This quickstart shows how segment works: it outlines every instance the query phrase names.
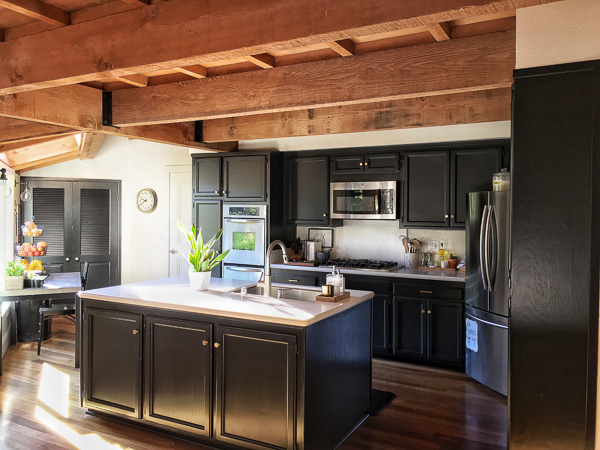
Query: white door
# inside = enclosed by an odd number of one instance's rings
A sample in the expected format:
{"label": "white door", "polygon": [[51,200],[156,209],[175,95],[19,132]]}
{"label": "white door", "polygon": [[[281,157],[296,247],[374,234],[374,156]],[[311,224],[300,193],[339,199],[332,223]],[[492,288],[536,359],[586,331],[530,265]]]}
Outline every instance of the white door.
{"label": "white door", "polygon": [[178,229],[177,222],[179,219],[189,231],[191,227],[192,221],[192,182],[191,165],[184,166],[168,166],[169,179],[169,276],[185,275],[188,271],[189,265],[186,259],[181,255],[180,251],[186,254],[189,252],[190,245],[182,232]]}

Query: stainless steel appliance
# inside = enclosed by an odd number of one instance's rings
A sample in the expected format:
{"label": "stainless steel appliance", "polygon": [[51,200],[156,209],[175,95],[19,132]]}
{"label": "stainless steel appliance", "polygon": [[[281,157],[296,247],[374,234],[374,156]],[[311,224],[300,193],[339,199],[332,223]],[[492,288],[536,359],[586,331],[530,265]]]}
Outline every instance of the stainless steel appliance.
{"label": "stainless steel appliance", "polygon": [[510,231],[509,221],[510,209],[510,192],[478,192],[468,194],[468,207],[469,215],[466,226],[466,244],[467,262],[466,285],[466,372],[469,376],[503,395],[507,395],[508,363],[509,302],[511,293],[509,283],[509,265]]}
{"label": "stainless steel appliance", "polygon": [[223,249],[231,249],[223,263],[223,278],[257,281],[264,269],[266,246],[267,220],[267,205],[255,205],[225,204],[223,208]]}
{"label": "stainless steel appliance", "polygon": [[379,181],[377,182],[346,182],[330,183],[330,190],[331,218],[336,219],[396,219],[397,197],[396,181]]}

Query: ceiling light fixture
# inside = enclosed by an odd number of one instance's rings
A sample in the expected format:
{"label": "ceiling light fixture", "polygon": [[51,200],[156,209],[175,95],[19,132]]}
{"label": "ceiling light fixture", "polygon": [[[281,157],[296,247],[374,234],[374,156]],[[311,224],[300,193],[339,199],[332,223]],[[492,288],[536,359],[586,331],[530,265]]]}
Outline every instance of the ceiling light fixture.
{"label": "ceiling light fixture", "polygon": [[12,191],[11,187],[8,184],[8,179],[6,175],[6,169],[4,168],[0,168],[0,198],[8,198],[10,195]]}

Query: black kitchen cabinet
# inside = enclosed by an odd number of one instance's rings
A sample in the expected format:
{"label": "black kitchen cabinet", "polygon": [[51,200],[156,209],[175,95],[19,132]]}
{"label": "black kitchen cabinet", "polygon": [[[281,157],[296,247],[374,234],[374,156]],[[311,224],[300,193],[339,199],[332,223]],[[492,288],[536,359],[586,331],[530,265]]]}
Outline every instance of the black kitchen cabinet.
{"label": "black kitchen cabinet", "polygon": [[385,354],[390,352],[391,348],[390,333],[391,320],[390,313],[390,300],[388,295],[375,294],[373,299],[372,316],[373,351],[375,353],[381,353]]}
{"label": "black kitchen cabinet", "polygon": [[501,147],[491,147],[487,148],[479,148],[455,150],[451,150],[451,177],[450,200],[450,227],[465,227],[467,216],[467,194],[470,192],[491,191],[493,187],[492,182],[493,174],[499,172],[502,167],[504,149]]}
{"label": "black kitchen cabinet", "polygon": [[384,153],[351,154],[337,155],[332,155],[331,160],[331,173],[336,175],[343,174],[378,173],[394,173],[399,171],[398,164],[398,153],[392,152]]}
{"label": "black kitchen cabinet", "polygon": [[216,438],[232,444],[250,443],[267,448],[294,448],[295,436],[295,417],[294,410],[296,359],[296,336],[232,327],[217,327],[216,342],[221,348],[217,355],[217,372],[216,413],[219,418],[216,422]]}
{"label": "black kitchen cabinet", "polygon": [[206,436],[211,436],[212,374],[212,324],[153,316],[147,316],[145,324],[144,346],[145,374],[145,398],[144,419],[155,423]]}
{"label": "black kitchen cabinet", "polygon": [[252,202],[265,202],[268,194],[267,183],[268,157],[262,153],[258,155],[222,156],[200,157],[196,155],[193,159],[192,173],[193,177],[193,194],[195,198],[202,197],[218,197],[227,201]]}
{"label": "black kitchen cabinet", "polygon": [[[193,223],[197,230],[202,228],[202,235],[205,243],[216,234],[222,227],[222,213],[223,201],[216,199],[194,199],[192,207],[192,213]],[[221,263],[211,270],[211,276],[221,278]],[[212,248],[219,253],[222,251],[222,239],[219,239]]]}
{"label": "black kitchen cabinet", "polygon": [[329,226],[333,223],[330,220],[329,177],[329,156],[325,155],[304,157],[292,157],[285,160],[285,178],[286,184],[284,202],[287,223],[302,226]]}
{"label": "black kitchen cabinet", "polygon": [[450,155],[448,151],[442,150],[434,151],[417,151],[404,153],[403,221],[404,226],[448,227],[449,223]]}
{"label": "black kitchen cabinet", "polygon": [[222,158],[217,156],[213,157],[194,158],[192,166],[193,184],[193,196],[214,197],[218,197],[222,195],[221,172]]}
{"label": "black kitchen cabinet", "polygon": [[464,228],[467,214],[467,196],[468,192],[491,191],[493,174],[499,171],[508,159],[507,144],[491,144],[479,146],[470,145],[463,148],[403,152],[404,166],[403,214],[402,227],[441,227]]}
{"label": "black kitchen cabinet", "polygon": [[248,201],[261,202],[266,200],[267,194],[267,157],[264,155],[247,155],[249,156],[229,157],[223,157],[223,192],[224,200],[229,201]]}
{"label": "black kitchen cabinet", "polygon": [[459,365],[464,363],[464,355],[465,341],[463,329],[464,327],[464,305],[461,301],[427,299],[427,357],[429,361],[453,364]]}
{"label": "black kitchen cabinet", "polygon": [[83,358],[82,377],[84,381],[84,388],[82,392],[83,406],[104,411],[112,412],[135,418],[141,418],[142,387],[142,335],[141,331],[142,319],[141,314],[90,308],[85,308],[84,313],[83,342]]}
{"label": "black kitchen cabinet", "polygon": [[393,354],[397,356],[405,356],[423,359],[427,357],[427,324],[426,315],[427,301],[422,299],[393,297]]}

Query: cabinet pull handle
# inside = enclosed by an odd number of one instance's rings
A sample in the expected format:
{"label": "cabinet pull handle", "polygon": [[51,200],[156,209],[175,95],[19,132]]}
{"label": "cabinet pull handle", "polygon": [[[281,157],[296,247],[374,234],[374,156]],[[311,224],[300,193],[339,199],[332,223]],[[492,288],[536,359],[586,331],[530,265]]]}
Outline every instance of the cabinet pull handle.
{"label": "cabinet pull handle", "polygon": [[427,313],[430,314],[431,314],[431,310],[428,310]]}
{"label": "cabinet pull handle", "polygon": [[219,194],[219,191],[214,191],[215,194]]}
{"label": "cabinet pull handle", "polygon": [[448,218],[448,214],[446,214],[445,216],[446,220]]}
{"label": "cabinet pull handle", "polygon": [[432,292],[433,291],[420,290],[420,293],[424,293],[431,294]]}
{"label": "cabinet pull handle", "polygon": [[452,218],[454,218],[454,215],[449,216]]}
{"label": "cabinet pull handle", "polygon": [[425,310],[422,310],[422,314],[426,313],[425,312]]}
{"label": "cabinet pull handle", "polygon": [[202,343],[203,346],[207,346],[209,342],[208,340],[203,340]]}
{"label": "cabinet pull handle", "polygon": [[326,212],[324,215],[323,213],[323,217],[327,217],[327,216]]}
{"label": "cabinet pull handle", "polygon": [[289,282],[297,283],[300,281],[297,279],[288,279]]}
{"label": "cabinet pull handle", "polygon": [[364,165],[367,166],[368,166],[368,162],[365,162]]}
{"label": "cabinet pull handle", "polygon": [[363,165],[362,161],[361,163],[359,163],[360,166],[364,166]]}
{"label": "cabinet pull handle", "polygon": [[137,335],[139,331],[136,329],[135,328],[132,332],[133,335]]}
{"label": "cabinet pull handle", "polygon": [[220,343],[216,342],[215,344],[214,342],[214,347],[216,348],[220,347]]}

